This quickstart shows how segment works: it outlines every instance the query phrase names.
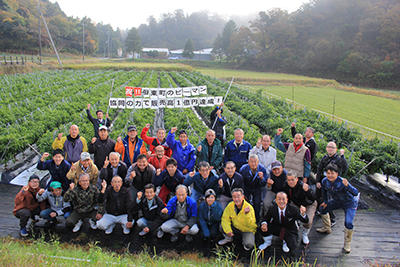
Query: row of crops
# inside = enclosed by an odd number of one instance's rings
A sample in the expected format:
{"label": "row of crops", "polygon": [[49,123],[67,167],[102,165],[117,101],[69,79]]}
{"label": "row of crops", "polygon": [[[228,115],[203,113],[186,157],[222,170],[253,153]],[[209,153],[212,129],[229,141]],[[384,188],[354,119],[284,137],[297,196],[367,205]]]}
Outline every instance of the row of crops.
{"label": "row of crops", "polygon": [[[199,73],[187,72],[146,71],[78,70],[64,70],[60,71],[3,76],[0,79],[0,160],[4,161],[12,158],[31,144],[37,144],[42,152],[49,150],[51,142],[60,131],[67,135],[70,124],[77,124],[82,134],[89,142],[94,132],[91,123],[87,120],[85,109],[88,102],[92,104],[92,114],[100,108],[106,111],[109,97],[124,97],[124,86],[159,87],[181,87],[197,85],[207,85],[209,94],[223,96],[229,84]],[[328,141],[335,140],[339,147],[347,150],[346,156],[350,164],[348,176],[352,177],[364,173],[382,172],[391,175],[400,176],[399,147],[397,143],[375,139],[365,140],[359,131],[328,119],[314,112],[305,110],[297,110],[283,101],[262,96],[261,92],[255,93],[233,85],[227,101],[224,114],[229,122],[227,129],[227,140],[232,139],[234,128],[241,128],[246,132],[245,139],[254,145],[261,134],[274,135],[277,128],[286,128],[282,138],[290,140],[290,123],[296,121],[298,131],[304,131],[308,125],[316,129],[316,140],[320,149],[312,165],[314,171],[325,152],[325,147]],[[205,135],[206,127],[191,109],[165,109],[164,123],[167,130],[177,125],[178,129],[186,129],[193,144],[197,144]],[[115,139],[125,133],[128,125],[134,124],[140,129],[148,123],[154,123],[155,109],[131,109],[119,110],[113,109],[109,111],[113,124],[110,136]],[[199,107],[198,112],[207,119],[213,107]],[[111,91],[111,80],[115,81]],[[283,154],[279,153],[279,158],[283,159]]]}

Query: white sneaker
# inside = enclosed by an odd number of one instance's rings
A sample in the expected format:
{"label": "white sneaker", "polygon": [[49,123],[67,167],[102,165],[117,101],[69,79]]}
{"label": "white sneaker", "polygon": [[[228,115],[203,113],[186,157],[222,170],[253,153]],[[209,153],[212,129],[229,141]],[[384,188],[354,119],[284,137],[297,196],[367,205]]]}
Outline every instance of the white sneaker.
{"label": "white sneaker", "polygon": [[[143,229],[140,233],[139,231],[139,236],[144,236],[149,232],[145,232]],[[157,234],[158,236],[158,231]]]}
{"label": "white sneaker", "polygon": [[75,225],[72,231],[74,232],[74,233],[79,231],[83,223],[82,219],[81,221],[80,219]]}
{"label": "white sneaker", "polygon": [[105,231],[105,235],[106,234],[108,235],[112,233],[115,226],[115,224],[110,225]]}
{"label": "white sneaker", "polygon": [[263,237],[264,241],[264,243],[259,246],[260,251],[261,250],[264,250],[270,246],[271,246],[272,242],[272,238],[273,236],[271,235],[269,236]]}
{"label": "white sneaker", "polygon": [[123,228],[123,233],[126,235],[130,233],[130,229],[125,226],[121,227]]}
{"label": "white sneaker", "polygon": [[288,253],[290,250],[288,247],[286,242],[284,240],[283,243],[282,250],[286,253]]}
{"label": "white sneaker", "polygon": [[226,236],[225,238],[219,241],[218,240],[218,245],[221,245],[222,246],[233,241],[233,238],[231,237]]}
{"label": "white sneaker", "polygon": [[309,240],[308,235],[310,231],[310,229],[303,228],[302,233],[302,240],[303,244],[307,245],[309,244]]}
{"label": "white sneaker", "polygon": [[97,225],[95,221],[93,219],[89,219],[89,222],[90,226],[93,230],[97,229]]}

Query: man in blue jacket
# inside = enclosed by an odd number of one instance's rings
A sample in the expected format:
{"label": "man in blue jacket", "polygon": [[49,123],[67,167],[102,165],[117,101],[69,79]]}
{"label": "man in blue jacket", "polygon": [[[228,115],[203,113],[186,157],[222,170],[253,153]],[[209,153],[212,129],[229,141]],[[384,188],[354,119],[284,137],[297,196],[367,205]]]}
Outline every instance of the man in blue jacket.
{"label": "man in blue jacket", "polygon": [[57,181],[61,183],[62,189],[65,193],[69,188],[70,180],[66,176],[71,167],[71,165],[68,161],[64,160],[64,155],[63,150],[57,149],[53,151],[53,159],[45,160],[49,155],[49,153],[45,152],[40,159],[37,165],[37,170],[48,170],[51,176],[48,186],[52,181]]}
{"label": "man in blue jacket", "polygon": [[187,196],[188,188],[184,185],[178,185],[176,189],[176,196],[170,199],[168,203],[166,208],[161,211],[164,214],[168,214],[170,219],[163,223],[160,230],[157,234],[157,238],[162,238],[165,232],[171,234],[171,242],[176,242],[179,238],[178,233],[185,235],[186,242],[192,242],[192,235],[196,235],[198,233],[199,229],[196,223],[197,219],[197,206],[196,202],[191,198]]}
{"label": "man in blue jacket", "polygon": [[345,213],[345,226],[344,245],[343,249],[345,253],[350,253],[351,249],[350,245],[351,243],[353,232],[353,222],[356,212],[358,206],[359,194],[358,190],[349,183],[347,179],[343,178],[338,175],[339,170],[337,166],[333,164],[329,164],[326,169],[326,176],[321,183],[321,189],[323,198],[323,202],[320,206],[321,217],[323,222],[323,227],[317,229],[317,232],[331,234],[331,224],[328,212],[337,209],[342,208]]}
{"label": "man in blue jacket", "polygon": [[262,199],[262,191],[266,184],[267,183],[268,175],[266,170],[259,162],[258,156],[255,154],[251,154],[249,158],[249,163],[242,166],[239,172],[243,177],[244,186],[244,190],[246,198],[250,201],[250,199],[255,211],[256,221],[258,221],[260,216],[261,203]]}
{"label": "man in blue jacket", "polygon": [[244,131],[241,129],[236,129],[234,132],[234,140],[229,141],[226,146],[225,150],[224,159],[224,164],[228,161],[233,161],[239,170],[242,166],[248,162],[249,153],[252,147],[250,143],[244,140],[243,141],[244,135]]}
{"label": "man in blue jacket", "polygon": [[212,189],[208,189],[205,194],[205,200],[199,205],[198,212],[198,218],[199,226],[202,232],[203,237],[210,240],[214,239],[218,236],[221,219],[223,211],[220,205],[216,200],[216,192]]}
{"label": "man in blue jacket", "polygon": [[169,133],[166,140],[168,145],[173,151],[173,158],[177,159],[178,164],[178,168],[184,175],[192,171],[193,171],[196,160],[195,149],[193,145],[189,142],[187,134],[183,129],[179,133],[179,141],[175,140],[175,132],[177,131],[177,127],[173,127]]}
{"label": "man in blue jacket", "polygon": [[211,173],[211,168],[208,162],[202,161],[199,165],[199,172],[195,173],[194,171],[187,175],[184,181],[184,185],[189,186],[193,184],[191,197],[196,201],[205,194],[207,189],[214,189],[214,191],[218,190],[218,178],[212,171]]}

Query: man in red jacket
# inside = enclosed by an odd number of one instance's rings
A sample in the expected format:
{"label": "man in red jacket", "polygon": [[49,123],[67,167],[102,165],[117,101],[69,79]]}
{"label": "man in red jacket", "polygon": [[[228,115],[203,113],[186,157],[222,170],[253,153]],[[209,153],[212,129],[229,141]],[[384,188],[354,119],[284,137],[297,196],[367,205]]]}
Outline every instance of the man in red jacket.
{"label": "man in red jacket", "polygon": [[147,132],[148,132],[150,128],[150,124],[146,124],[146,126],[142,129],[141,136],[140,136],[144,142],[150,146],[150,150],[154,155],[155,151],[155,148],[160,145],[162,145],[165,149],[164,153],[167,157],[171,157],[172,153],[172,151],[169,147],[166,142],[165,134],[165,130],[161,128],[157,130],[157,132],[156,137],[151,137],[147,136]]}
{"label": "man in red jacket", "polygon": [[24,186],[17,194],[15,198],[15,205],[13,213],[16,217],[20,219],[20,235],[24,237],[28,235],[26,228],[29,218],[33,218],[35,215],[39,215],[40,211],[45,208],[45,202],[38,203],[36,196],[40,188],[39,184],[40,180],[37,175],[32,175],[29,179],[28,185]]}

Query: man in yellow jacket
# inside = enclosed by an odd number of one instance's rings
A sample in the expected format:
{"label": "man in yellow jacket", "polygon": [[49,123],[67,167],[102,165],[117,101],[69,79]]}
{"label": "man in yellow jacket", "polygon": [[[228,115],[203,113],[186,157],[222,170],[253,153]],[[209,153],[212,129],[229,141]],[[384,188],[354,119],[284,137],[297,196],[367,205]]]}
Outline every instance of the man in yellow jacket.
{"label": "man in yellow jacket", "polygon": [[82,152],[88,152],[88,148],[87,143],[85,138],[79,135],[79,129],[77,125],[71,125],[68,136],[64,136],[60,132],[53,142],[52,145],[53,150],[59,149],[63,150],[65,156],[65,160],[72,164],[80,160],[80,156]]}
{"label": "man in yellow jacket", "polygon": [[249,203],[245,201],[244,196],[244,190],[240,188],[236,188],[232,190],[232,197],[233,201],[228,204],[223,213],[221,221],[221,225],[223,230],[224,238],[217,243],[220,245],[224,245],[228,243],[233,241],[233,235],[241,235],[242,239],[242,244],[247,252],[255,246],[255,233],[257,228],[255,214],[254,209]]}

